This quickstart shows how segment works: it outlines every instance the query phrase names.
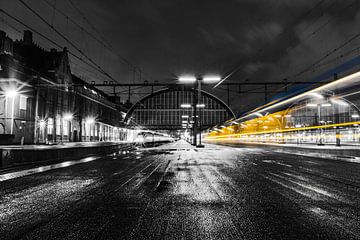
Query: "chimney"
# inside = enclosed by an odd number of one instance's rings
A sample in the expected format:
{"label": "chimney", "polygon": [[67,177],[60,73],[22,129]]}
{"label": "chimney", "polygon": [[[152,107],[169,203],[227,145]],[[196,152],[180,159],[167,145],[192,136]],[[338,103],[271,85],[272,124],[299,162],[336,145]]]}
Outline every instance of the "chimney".
{"label": "chimney", "polygon": [[31,45],[33,42],[32,36],[32,32],[28,30],[26,30],[24,31],[23,40],[24,44],[29,45]]}

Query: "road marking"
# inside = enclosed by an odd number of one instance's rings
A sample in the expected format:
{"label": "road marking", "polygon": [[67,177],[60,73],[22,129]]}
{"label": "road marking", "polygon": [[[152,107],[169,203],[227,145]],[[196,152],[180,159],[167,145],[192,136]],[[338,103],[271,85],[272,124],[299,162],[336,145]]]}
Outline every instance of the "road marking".
{"label": "road marking", "polygon": [[88,157],[78,160],[68,161],[60,163],[43,166],[24,170],[20,171],[3,174],[0,175],[0,182],[3,181],[10,180],[16,178],[22,177],[38,173],[40,173],[56,169],[67,167],[78,164],[90,162],[98,159],[101,157]]}
{"label": "road marking", "polygon": [[317,200],[319,200],[314,196],[310,195],[310,194],[298,189],[294,187],[292,187],[288,185],[277,180],[270,177],[266,176],[262,174],[261,175],[262,177],[273,182],[278,184],[288,189],[295,191],[295,192],[312,199]]}
{"label": "road marking", "polygon": [[317,187],[309,185],[310,184],[305,184],[298,182],[295,181],[287,178],[278,174],[272,173],[268,173],[274,176],[284,180],[292,183],[299,186],[311,191],[316,192],[316,193],[324,195],[328,197],[337,199],[334,195],[328,192],[327,191]]}
{"label": "road marking", "polygon": [[283,166],[285,166],[291,168],[292,166],[293,165],[286,164],[273,160],[262,160],[262,162],[267,163],[272,163],[277,164]]}
{"label": "road marking", "polygon": [[[170,167],[171,159],[169,159],[167,164],[165,170],[162,175],[158,181],[156,185],[153,189],[153,191],[156,191],[160,185],[163,180],[165,176],[168,171],[168,170]],[[179,157],[180,159],[180,156]]]}

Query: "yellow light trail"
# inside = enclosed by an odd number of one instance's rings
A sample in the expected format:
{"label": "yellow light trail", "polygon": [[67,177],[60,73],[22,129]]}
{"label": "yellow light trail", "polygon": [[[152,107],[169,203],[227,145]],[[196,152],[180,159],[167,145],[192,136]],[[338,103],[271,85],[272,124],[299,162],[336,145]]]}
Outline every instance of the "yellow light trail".
{"label": "yellow light trail", "polygon": [[352,122],[333,124],[322,125],[314,126],[304,127],[285,129],[280,130],[264,131],[254,132],[244,133],[230,134],[218,136],[206,137],[208,139],[218,139],[232,137],[237,137],[251,135],[256,135],[265,134],[278,133],[291,132],[302,131],[318,129],[331,128],[341,127],[348,126],[356,125],[360,125],[360,121],[355,121],[357,122]]}

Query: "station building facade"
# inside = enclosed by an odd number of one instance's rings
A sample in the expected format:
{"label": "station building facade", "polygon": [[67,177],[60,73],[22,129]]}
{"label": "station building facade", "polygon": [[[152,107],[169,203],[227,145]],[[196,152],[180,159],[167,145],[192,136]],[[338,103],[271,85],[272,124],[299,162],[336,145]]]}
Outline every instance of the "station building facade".
{"label": "station building facade", "polygon": [[5,32],[0,30],[0,144],[47,144],[63,142],[92,141],[118,141],[125,140],[127,133],[121,123],[125,110],[120,103],[113,101],[110,96],[88,84],[80,78],[71,73],[67,49],[65,48],[60,51],[53,49],[49,51],[42,48],[33,42],[31,31],[25,31],[23,39],[14,41],[7,36]]}

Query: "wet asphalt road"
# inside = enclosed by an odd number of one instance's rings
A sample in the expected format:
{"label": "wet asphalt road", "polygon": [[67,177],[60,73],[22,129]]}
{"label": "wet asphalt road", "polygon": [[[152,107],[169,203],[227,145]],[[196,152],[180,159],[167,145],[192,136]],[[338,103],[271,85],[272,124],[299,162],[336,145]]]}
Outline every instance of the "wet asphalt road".
{"label": "wet asphalt road", "polygon": [[343,161],[323,159],[272,152],[255,148],[236,148],[210,145],[203,149],[194,149],[182,141],[155,149],[143,149],[131,152],[102,157],[96,160],[8,180],[0,182],[0,239],[360,239],[360,164]]}

